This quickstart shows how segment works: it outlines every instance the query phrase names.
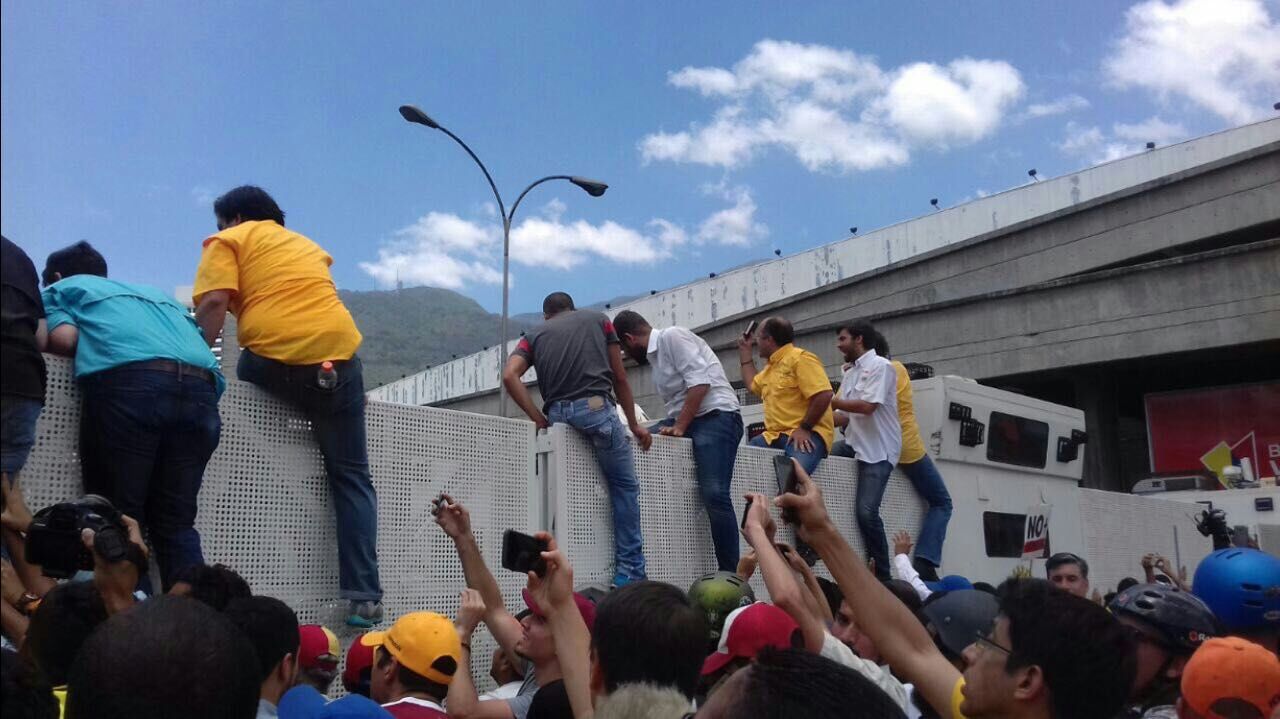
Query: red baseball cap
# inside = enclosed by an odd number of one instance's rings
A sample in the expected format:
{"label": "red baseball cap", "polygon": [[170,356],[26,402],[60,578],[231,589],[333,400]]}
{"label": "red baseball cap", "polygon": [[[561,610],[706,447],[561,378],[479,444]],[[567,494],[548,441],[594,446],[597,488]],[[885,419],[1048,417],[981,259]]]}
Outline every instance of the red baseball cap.
{"label": "red baseball cap", "polygon": [[352,642],[347,652],[346,663],[342,676],[343,685],[348,692],[355,692],[362,680],[360,675],[363,670],[372,668],[373,663],[374,647],[366,645],[361,641],[363,634]]}
{"label": "red baseball cap", "polygon": [[[593,630],[596,613],[596,605],[581,593],[575,592],[573,598],[576,605],[589,632]],[[522,593],[525,603],[535,616],[545,620],[545,614],[536,603],[529,590],[525,588]]]}
{"label": "red baseball cap", "polygon": [[304,668],[319,668],[329,671],[336,671],[341,652],[338,638],[332,631],[321,625],[308,624],[299,626],[300,644],[298,659],[300,666]]}
{"label": "red baseball cap", "polygon": [[765,646],[789,650],[793,645],[793,637],[800,627],[784,610],[761,601],[735,610],[726,617],[718,648],[705,660],[702,670],[703,676],[717,673],[735,658],[753,659]]}

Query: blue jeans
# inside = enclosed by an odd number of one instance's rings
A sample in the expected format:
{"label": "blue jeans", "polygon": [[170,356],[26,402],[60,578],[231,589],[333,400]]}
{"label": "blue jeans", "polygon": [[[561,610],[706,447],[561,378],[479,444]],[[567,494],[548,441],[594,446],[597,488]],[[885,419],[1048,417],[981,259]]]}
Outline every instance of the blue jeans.
{"label": "blue jeans", "polygon": [[890,578],[890,561],[884,526],[879,510],[893,465],[887,461],[868,463],[860,460],[856,462],[858,471],[855,498],[856,519],[869,558],[874,560],[876,576],[882,579]]}
{"label": "blue jeans", "polygon": [[916,545],[915,556],[925,560],[937,567],[941,565],[942,549],[950,516],[952,512],[952,502],[947,489],[936,467],[929,456],[926,455],[919,460],[910,464],[904,463],[897,465],[911,482],[920,496],[929,504]]}
{"label": "blue jeans", "polygon": [[317,385],[318,365],[290,365],[257,355],[245,348],[241,353],[237,368],[238,379],[255,384],[301,411],[310,422],[321,454],[333,497],[338,547],[340,597],[354,601],[380,601],[382,596],[377,559],[377,499],[369,468],[366,440],[365,407],[361,361],[355,356],[346,361],[334,361],[338,385],[329,391]]}
{"label": "blue jeans", "polygon": [[43,408],[42,400],[6,395],[0,398],[0,471],[11,477],[18,474],[25,464],[35,441],[35,429],[38,418]]}
{"label": "blue jeans", "polygon": [[[684,435],[692,441],[698,483],[702,500],[707,511],[719,570],[734,572],[740,556],[739,534],[737,520],[732,501],[731,486],[738,447],[744,430],[741,414],[737,412],[725,412],[716,410],[697,417],[690,424]],[[658,423],[657,427],[674,425],[675,419],[667,418]]]}
{"label": "blue jeans", "polygon": [[644,556],[638,497],[639,488],[629,436],[618,417],[613,402],[599,396],[550,402],[545,413],[552,424],[567,423],[591,441],[600,468],[605,477],[611,501],[615,540],[615,584],[619,586],[634,581],[646,579],[646,565]]}
{"label": "blue jeans", "polygon": [[[122,512],[137,520],[153,545],[165,590],[175,576],[189,566],[204,562],[199,532],[194,528],[204,470],[220,439],[221,425],[215,386],[202,378],[154,370],[125,366],[84,376],[79,382],[82,394],[80,445],[84,491],[105,496]],[[150,594],[149,580],[143,576],[139,588]]]}
{"label": "blue jeans", "polygon": [[811,434],[814,446],[812,452],[804,452],[790,443],[788,435],[782,434],[771,444],[766,442],[763,434],[754,437],[748,444],[756,447],[782,449],[787,457],[795,458],[810,476],[814,474],[822,459],[826,457],[828,452],[825,442],[821,436],[815,432]]}

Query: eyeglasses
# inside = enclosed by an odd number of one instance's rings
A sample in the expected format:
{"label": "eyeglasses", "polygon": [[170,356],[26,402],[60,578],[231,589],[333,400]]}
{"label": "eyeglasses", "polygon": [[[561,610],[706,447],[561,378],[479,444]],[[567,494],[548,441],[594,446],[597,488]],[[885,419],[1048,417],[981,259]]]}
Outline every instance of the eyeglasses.
{"label": "eyeglasses", "polygon": [[985,650],[991,648],[1008,655],[1012,655],[1012,650],[1001,645],[996,642],[990,637],[988,633],[981,630],[975,631],[975,642]]}

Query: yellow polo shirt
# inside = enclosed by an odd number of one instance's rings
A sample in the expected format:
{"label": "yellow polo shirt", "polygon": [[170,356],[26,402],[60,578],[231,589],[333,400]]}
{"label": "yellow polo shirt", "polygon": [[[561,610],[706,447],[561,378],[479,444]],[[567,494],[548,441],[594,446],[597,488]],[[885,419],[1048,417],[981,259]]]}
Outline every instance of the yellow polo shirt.
{"label": "yellow polo shirt", "polygon": [[903,363],[893,359],[891,363],[895,370],[897,377],[896,392],[902,439],[902,447],[898,464],[910,464],[918,461],[924,457],[926,452],[919,430],[913,407],[913,391],[908,372]]}
{"label": "yellow polo shirt", "polygon": [[327,360],[350,360],[363,339],[338,295],[329,270],[333,258],[315,242],[272,221],[247,221],[206,238],[192,294],[197,305],[204,294],[214,290],[231,290],[230,311],[236,316],[239,343],[258,355],[292,365],[317,364]]}
{"label": "yellow polo shirt", "polygon": [[[819,393],[833,390],[830,381],[820,360],[812,353],[801,349],[789,343],[781,347],[770,356],[764,368],[756,374],[750,389],[763,399],[765,416],[765,440],[771,444],[783,433],[789,433],[799,427],[808,409],[809,399]],[[834,425],[832,411],[828,405],[814,430],[825,441],[827,451],[831,451],[834,435]]]}

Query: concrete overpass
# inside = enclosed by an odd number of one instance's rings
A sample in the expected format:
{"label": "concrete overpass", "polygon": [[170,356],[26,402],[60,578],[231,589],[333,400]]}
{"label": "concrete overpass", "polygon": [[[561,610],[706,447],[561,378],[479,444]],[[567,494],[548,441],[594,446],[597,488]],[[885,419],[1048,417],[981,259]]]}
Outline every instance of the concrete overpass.
{"label": "concrete overpass", "polygon": [[[797,343],[818,353],[836,379],[841,361],[833,346],[836,326],[854,317],[869,317],[885,334],[899,359],[929,364],[939,373],[957,374],[1085,408],[1091,439],[1085,486],[1127,489],[1139,466],[1120,426],[1133,388],[1116,384],[1115,369],[1145,361],[1197,365],[1227,381],[1276,379],[1280,355],[1280,119],[1276,119],[1220,133],[1015,190],[782,260],[690,285],[629,305],[660,327],[682,318],[719,351],[731,378],[737,380],[735,337],[750,318],[776,313],[790,318],[797,330]],[[497,348],[370,392],[372,398],[495,414]],[[661,402],[653,395],[647,367],[630,370],[638,402],[652,415],[660,414]]]}

